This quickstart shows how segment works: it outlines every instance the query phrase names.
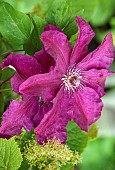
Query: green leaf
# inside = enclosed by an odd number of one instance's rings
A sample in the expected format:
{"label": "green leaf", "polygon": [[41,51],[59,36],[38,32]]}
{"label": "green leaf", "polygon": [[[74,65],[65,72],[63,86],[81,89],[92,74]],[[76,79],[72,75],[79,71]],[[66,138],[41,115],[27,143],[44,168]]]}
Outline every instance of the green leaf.
{"label": "green leaf", "polygon": [[9,139],[11,140],[1,139],[0,140],[0,170],[16,170],[20,167],[22,160],[22,156],[19,149],[17,144],[14,139],[14,138]]}
{"label": "green leaf", "polygon": [[63,30],[63,31],[68,37],[69,38],[77,32],[77,24],[75,18],[75,16],[79,15],[80,16],[89,21],[91,18],[95,8],[98,0],[92,1],[91,0],[90,4],[88,0],[55,0],[52,3],[51,7],[50,7],[48,12],[46,16],[46,18],[47,22],[55,25]]}
{"label": "green leaf", "polygon": [[62,29],[68,24],[70,18],[72,13],[71,10],[71,1],[69,0],[54,0],[52,3],[52,4],[47,14],[46,19],[48,23],[53,24]]}
{"label": "green leaf", "polygon": [[88,135],[91,139],[95,139],[96,138],[98,133],[98,129],[96,124],[93,124],[91,128],[89,130]]}
{"label": "green leaf", "polygon": [[7,69],[2,70],[2,74],[1,79],[3,81],[10,80],[10,78],[14,75],[15,71],[14,70],[10,68],[5,68]]}
{"label": "green leaf", "polygon": [[60,167],[60,170],[73,170],[74,167],[72,166],[75,166],[71,163],[69,164],[67,164]]}
{"label": "green leaf", "polygon": [[76,41],[78,36],[78,33],[77,33],[73,35],[72,35],[69,41],[70,41],[71,46],[74,47]]}
{"label": "green leaf", "polygon": [[27,161],[23,160],[23,161],[19,169],[17,170],[30,170],[29,167],[31,166],[29,166]]}
{"label": "green leaf", "polygon": [[[1,92],[0,94],[0,121],[1,121],[3,110],[4,112],[4,104],[5,106],[4,101],[3,94]],[[0,88],[0,90],[1,90],[1,89]]]}
{"label": "green leaf", "polygon": [[38,0],[29,1],[27,0],[4,0],[4,1],[9,3],[16,9],[22,12],[26,13],[33,12],[34,5],[35,6],[38,2]]}
{"label": "green leaf", "polygon": [[32,24],[28,16],[25,14],[15,10],[11,5],[5,2],[1,1],[0,2],[0,31],[2,35],[7,41],[9,43],[17,48],[18,48],[25,43],[30,35],[31,31]]}
{"label": "green leaf", "polygon": [[109,22],[109,20],[112,15],[114,11],[114,7],[113,3],[114,5],[114,0],[108,0],[110,1],[106,0],[98,0],[98,3],[96,7],[95,11],[93,15],[90,16],[92,16],[91,21],[92,24],[96,26],[99,26],[106,23],[108,20]]}
{"label": "green leaf", "polygon": [[23,127],[22,129],[22,133],[18,136],[16,136],[16,140],[20,148],[21,152],[23,152],[25,148],[27,143],[29,142],[27,141],[31,139],[33,134],[34,134],[34,129],[33,129],[29,132],[27,132]]}
{"label": "green leaf", "polygon": [[98,2],[98,0],[94,0],[89,2],[89,0],[72,0],[72,12],[74,16],[78,15],[79,11],[82,11],[80,10],[85,11],[81,14],[79,15],[85,19],[85,20],[90,21],[91,18],[94,12]]}
{"label": "green leaf", "polygon": [[[0,55],[2,54],[3,53],[13,48],[11,44],[7,42],[1,34],[0,35]],[[1,57],[1,55],[0,57],[0,63],[2,58]]]}
{"label": "green leaf", "polygon": [[79,127],[79,125],[78,127],[74,121],[71,121],[67,124],[66,129],[68,133],[67,138],[67,139],[66,143],[72,151],[76,151],[80,154],[83,152],[87,145],[88,140],[88,136],[87,136],[86,132],[82,131]]}
{"label": "green leaf", "polygon": [[45,20],[44,20],[41,18],[37,16],[33,15],[30,16],[33,23],[34,27],[30,36],[27,42],[24,46],[24,49],[26,52],[27,53],[30,55],[32,55],[37,51],[39,51],[42,47],[42,43],[40,39],[41,34],[44,30],[44,27],[46,24]]}
{"label": "green leaf", "polygon": [[[68,36],[69,40],[71,36],[77,33],[78,29],[77,24],[75,18],[76,17],[72,17],[69,19],[69,23],[67,24],[63,30],[63,32]],[[82,12],[81,10],[80,12]]]}
{"label": "green leaf", "polygon": [[[73,13],[72,4],[72,0],[54,0],[52,3],[51,7],[50,7],[48,12],[46,16],[46,18],[47,22],[55,25],[63,30],[63,31],[68,37],[69,38],[74,34],[77,32],[77,26],[75,18],[75,15]],[[82,13],[82,11],[78,11],[78,14]]]}

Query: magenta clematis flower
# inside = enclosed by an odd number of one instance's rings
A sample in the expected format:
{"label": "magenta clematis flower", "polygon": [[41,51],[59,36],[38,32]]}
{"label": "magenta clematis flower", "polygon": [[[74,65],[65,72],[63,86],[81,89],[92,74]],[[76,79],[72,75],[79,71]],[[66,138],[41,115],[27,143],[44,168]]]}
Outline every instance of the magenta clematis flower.
{"label": "magenta clematis flower", "polygon": [[100,117],[103,104],[101,98],[104,94],[104,88],[106,77],[112,75],[111,71],[107,70],[113,60],[114,56],[114,51],[113,46],[112,37],[111,33],[108,33],[104,40],[98,48],[92,52],[88,54],[88,45],[94,36],[94,33],[90,26],[86,21],[81,18],[77,16],[76,20],[78,24],[79,30],[78,38],[73,49],[73,51],[66,35],[59,30],[49,30],[42,33],[41,38],[45,51],[51,56],[52,56],[56,63],[55,67],[48,73],[43,74],[39,74],[32,76],[22,83],[19,89],[20,93],[35,96],[41,96],[44,101],[49,101],[53,100],[53,106],[51,110],[46,114],[38,126],[35,130],[37,137],[38,141],[41,143],[49,138],[53,138],[54,136],[62,141],[61,142],[65,143],[67,134],[65,128],[68,122],[73,119],[77,123],[81,129],[86,131],[88,130],[88,126],[95,122]]}
{"label": "magenta clematis flower", "polygon": [[[9,107],[3,114],[0,130],[0,138],[5,138],[9,139],[10,137],[15,135],[19,135],[21,132],[22,127],[24,127],[27,132],[31,130],[33,128],[31,127],[36,127],[40,122],[45,114],[52,108],[52,102],[43,102],[38,96],[24,95],[23,96],[19,91],[19,86],[28,78],[34,75],[46,73],[53,69],[55,63],[53,58],[45,52],[44,47],[42,50],[35,53],[34,56],[28,56],[21,54],[11,54],[6,58],[3,61],[1,65],[2,69],[4,69],[10,66],[14,68],[16,71],[15,75],[11,78],[11,82],[12,90],[18,94],[22,95],[22,100],[23,101],[18,100],[14,100],[11,102]],[[44,30],[56,30],[61,31],[60,29],[51,24],[47,24]]]}
{"label": "magenta clematis flower", "polygon": [[[22,95],[22,101],[18,100],[13,100],[10,104],[9,108],[4,112],[0,129],[0,138],[10,138],[10,137],[15,135],[19,135],[21,132],[22,127],[24,127],[26,131],[30,131],[32,128],[37,126],[43,117],[46,112],[49,111],[52,106],[52,102],[46,103],[45,103],[38,98],[40,97],[26,95]],[[40,73],[44,73],[50,71],[50,68],[54,63],[53,59],[46,53],[44,49],[34,54],[34,56],[28,56],[21,54],[12,54],[5,58],[2,63],[2,67],[3,69],[9,67],[9,66],[13,67],[16,71],[15,75],[11,78],[11,84],[13,91],[21,95],[21,93],[19,93],[19,87],[21,83],[31,76]]]}

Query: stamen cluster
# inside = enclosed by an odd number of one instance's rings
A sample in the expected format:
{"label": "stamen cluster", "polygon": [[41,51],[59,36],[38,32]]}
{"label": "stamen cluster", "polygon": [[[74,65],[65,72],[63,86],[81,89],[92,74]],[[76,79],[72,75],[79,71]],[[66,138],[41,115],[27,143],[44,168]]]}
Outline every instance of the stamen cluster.
{"label": "stamen cluster", "polygon": [[64,86],[65,84],[65,89],[69,91],[72,90],[73,92],[78,89],[78,88],[80,85],[82,76],[81,75],[81,70],[76,68],[77,67],[72,67],[74,68],[69,68],[66,75],[64,75],[64,77],[62,79]]}

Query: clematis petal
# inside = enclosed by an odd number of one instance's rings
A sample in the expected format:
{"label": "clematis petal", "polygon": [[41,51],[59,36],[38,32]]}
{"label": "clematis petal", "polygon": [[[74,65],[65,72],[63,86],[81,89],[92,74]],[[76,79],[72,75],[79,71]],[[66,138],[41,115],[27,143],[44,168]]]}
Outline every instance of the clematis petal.
{"label": "clematis petal", "polygon": [[37,127],[43,118],[46,113],[52,108],[53,104],[54,103],[50,102],[44,103],[43,101],[39,101],[39,108],[37,113],[34,117],[32,121],[34,125],[34,127]]}
{"label": "clematis petal", "polygon": [[19,91],[19,87],[21,84],[22,83],[23,83],[25,79],[21,77],[18,73],[14,73],[16,74],[11,78],[11,82],[12,90],[18,94],[20,94]]}
{"label": "clematis petal", "polygon": [[37,63],[40,63],[41,67],[41,71],[42,75],[44,73],[50,72],[49,71],[52,65],[53,67],[55,65],[55,61],[54,60],[51,56],[50,58],[50,55],[46,53],[44,49],[41,50],[35,53],[33,57],[39,62]]}
{"label": "clematis petal", "polygon": [[36,74],[40,73],[41,69],[41,66],[40,65],[34,57],[28,56],[21,54],[11,54],[6,58],[4,59],[2,64],[2,68],[5,68],[11,65],[12,66],[14,67],[20,76],[22,76],[22,78],[26,78]]}
{"label": "clematis petal", "polygon": [[85,80],[84,84],[89,87],[93,88],[98,94],[101,98],[103,96],[105,95],[104,88],[107,75],[108,76],[110,76],[114,74],[110,71],[105,69],[98,70],[96,69],[92,69],[90,70],[89,70],[83,73],[83,75],[82,75],[85,79]]}
{"label": "clematis petal", "polygon": [[53,57],[56,62],[56,65],[61,72],[65,73],[67,68],[69,64],[69,59],[71,52],[71,47],[66,35],[61,32],[54,30],[49,30],[51,31],[46,31],[42,33],[41,38],[42,41],[46,52],[52,57]]}
{"label": "clematis petal", "polygon": [[114,49],[113,45],[112,34],[110,33],[108,33],[104,40],[98,48],[86,56],[81,62],[81,63],[78,64],[78,67],[83,69],[85,70],[94,69],[92,68],[101,69],[105,69],[109,67],[113,61],[114,57]]}
{"label": "clematis petal", "polygon": [[76,18],[77,25],[78,23],[79,32],[78,34],[78,38],[75,44],[74,48],[72,52],[71,59],[71,64],[74,64],[80,62],[88,53],[88,46],[90,42],[94,36],[95,34],[90,25],[83,19],[78,16]]}
{"label": "clematis petal", "polygon": [[21,132],[22,127],[23,127],[27,130],[25,131],[29,131],[31,130],[33,126],[32,119],[37,112],[38,110],[38,102],[36,97],[31,97],[33,98],[30,98],[26,101],[21,101],[13,100],[10,105],[8,109],[4,112],[2,121],[0,129],[0,133],[2,134],[11,136],[15,135],[19,135]]}
{"label": "clematis petal", "polygon": [[62,32],[61,29],[52,24],[48,24],[44,27],[44,31],[55,30]]}
{"label": "clematis petal", "polygon": [[59,89],[62,82],[61,81],[61,76],[59,72],[50,71],[52,72],[48,73],[35,75],[29,78],[21,84],[20,89],[19,87],[19,92],[22,94],[26,94],[36,96],[42,97],[43,101],[48,102],[46,101],[51,101],[56,95],[56,94]]}
{"label": "clematis petal", "polygon": [[4,138],[9,139],[12,137],[10,136],[5,134],[1,134],[0,132],[0,138]]}
{"label": "clematis petal", "polygon": [[61,139],[59,140],[63,143],[65,143],[66,139],[67,133],[65,129],[66,126],[68,122],[72,119],[72,115],[73,115],[71,111],[71,104],[68,96],[65,92],[63,88],[63,86],[58,93],[56,97],[53,102],[53,106],[51,110],[47,113],[46,113],[44,117],[40,123],[35,129],[35,131],[37,138],[38,142],[42,144],[44,141],[45,143],[47,139],[51,139],[55,137],[57,139]]}
{"label": "clematis petal", "polygon": [[81,129],[86,131],[88,130],[88,126],[95,122],[100,117],[103,105],[101,100],[99,96],[96,92],[96,91],[88,87],[84,87],[83,89],[78,92],[74,92],[73,104],[74,110],[74,121],[78,124]]}

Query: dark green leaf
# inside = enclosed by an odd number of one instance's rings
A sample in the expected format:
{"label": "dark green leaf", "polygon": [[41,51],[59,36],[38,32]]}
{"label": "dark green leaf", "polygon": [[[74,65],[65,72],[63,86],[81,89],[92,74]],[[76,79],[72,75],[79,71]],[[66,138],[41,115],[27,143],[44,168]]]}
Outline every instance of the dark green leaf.
{"label": "dark green leaf", "polygon": [[6,81],[6,80],[10,80],[10,78],[14,75],[15,71],[13,69],[9,68],[2,70],[2,73],[1,80]]}
{"label": "dark green leaf", "polygon": [[66,143],[72,151],[76,151],[80,154],[83,152],[87,145],[88,140],[88,136],[87,136],[86,132],[82,131],[79,127],[79,125],[78,127],[74,121],[71,121],[71,123],[70,121],[66,127],[67,133],[68,131],[67,139]]}
{"label": "dark green leaf", "polygon": [[[4,94],[0,93],[0,121],[1,121],[3,110],[4,112],[4,100],[3,95]],[[1,89],[0,88],[0,90],[1,90]]]}
{"label": "dark green leaf", "polygon": [[29,166],[27,161],[23,161],[19,169],[17,170],[29,170],[29,167],[31,166]]}
{"label": "dark green leaf", "polygon": [[5,2],[1,1],[0,2],[0,31],[2,35],[7,41],[9,43],[14,46],[15,44],[15,48],[18,48],[25,43],[30,35],[31,31],[32,24],[29,18],[26,14],[16,11],[11,5]]}
{"label": "dark green leaf", "polygon": [[26,130],[22,128],[22,133],[18,136],[16,138],[18,144],[22,152],[23,152],[25,148],[28,141],[29,140],[31,139],[33,134],[34,134],[34,130],[33,128],[30,132],[26,132]]}
{"label": "dark green leaf", "polygon": [[[0,55],[1,55],[3,53],[9,50],[13,49],[13,46],[5,40],[3,36],[0,34]],[[2,57],[0,56],[0,61],[1,62]]]}
{"label": "dark green leaf", "polygon": [[41,34],[44,30],[44,27],[46,24],[45,20],[44,20],[41,18],[37,16],[33,15],[29,16],[31,17],[34,27],[30,36],[27,42],[24,46],[25,51],[30,55],[32,55],[37,51],[38,51],[42,48],[42,44],[40,38]]}

